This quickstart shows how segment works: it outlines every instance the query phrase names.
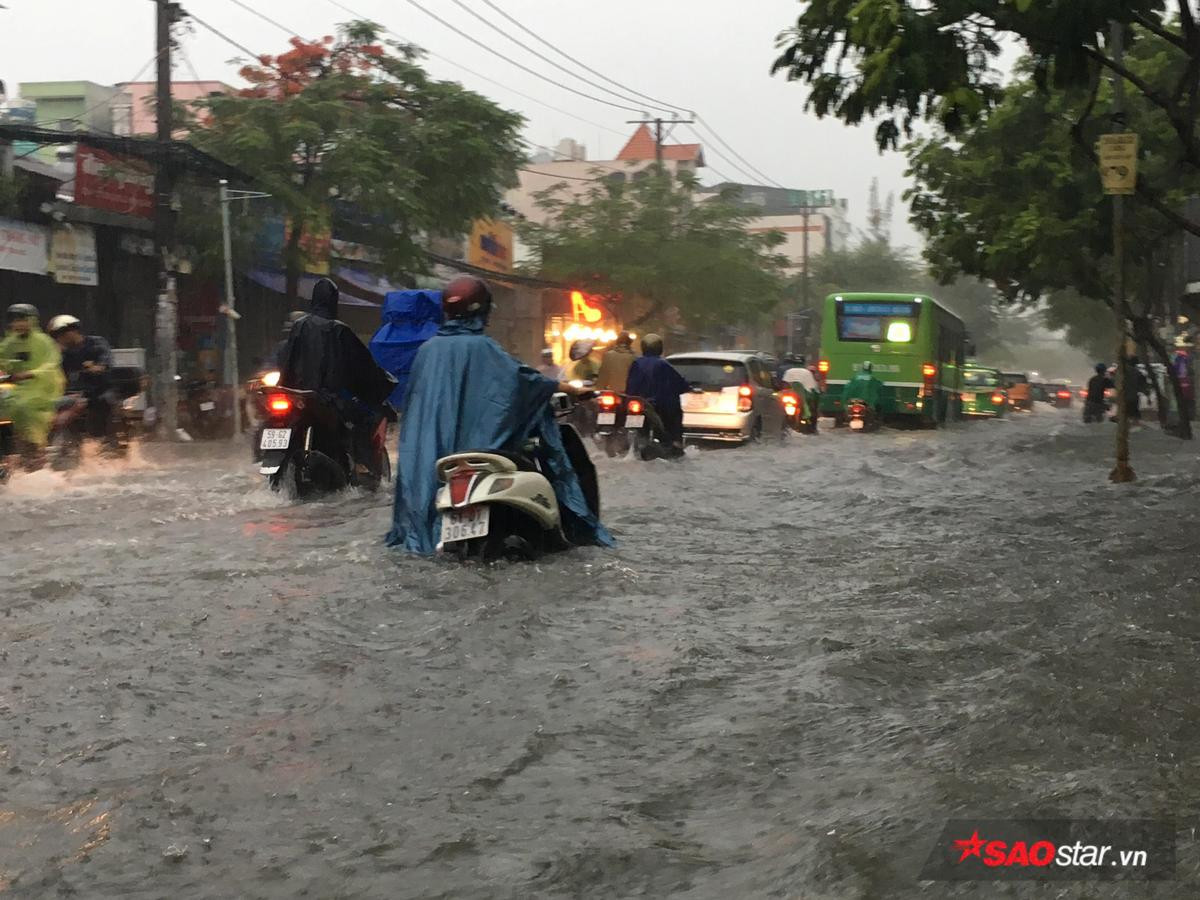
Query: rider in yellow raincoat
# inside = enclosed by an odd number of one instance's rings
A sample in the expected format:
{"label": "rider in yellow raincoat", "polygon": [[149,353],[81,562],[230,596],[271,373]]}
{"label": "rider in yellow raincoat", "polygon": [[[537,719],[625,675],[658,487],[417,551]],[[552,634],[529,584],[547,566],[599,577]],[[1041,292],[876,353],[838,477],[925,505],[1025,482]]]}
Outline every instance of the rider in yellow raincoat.
{"label": "rider in yellow raincoat", "polygon": [[17,437],[27,445],[28,449],[37,450],[46,445],[57,402],[62,397],[65,385],[60,352],[56,342],[39,328],[37,309],[30,304],[14,304],[7,309],[5,335],[0,341],[0,372],[8,374],[10,383],[0,396],[1,414],[11,419]]}

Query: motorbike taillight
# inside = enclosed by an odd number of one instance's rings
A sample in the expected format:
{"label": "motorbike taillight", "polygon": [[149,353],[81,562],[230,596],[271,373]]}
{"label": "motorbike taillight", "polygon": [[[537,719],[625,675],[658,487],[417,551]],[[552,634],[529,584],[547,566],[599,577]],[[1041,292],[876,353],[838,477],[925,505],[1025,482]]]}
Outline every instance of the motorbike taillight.
{"label": "motorbike taillight", "polygon": [[479,470],[466,466],[462,466],[450,472],[447,484],[449,489],[451,504],[456,507],[464,505],[469,498],[471,489],[480,474]]}
{"label": "motorbike taillight", "polygon": [[628,402],[627,409],[628,414],[639,415],[643,413],[643,405],[641,401],[637,399],[632,399]]}
{"label": "motorbike taillight", "polygon": [[293,405],[291,400],[287,395],[281,394],[275,394],[267,397],[267,409],[273,414],[278,415],[282,415],[291,411]]}

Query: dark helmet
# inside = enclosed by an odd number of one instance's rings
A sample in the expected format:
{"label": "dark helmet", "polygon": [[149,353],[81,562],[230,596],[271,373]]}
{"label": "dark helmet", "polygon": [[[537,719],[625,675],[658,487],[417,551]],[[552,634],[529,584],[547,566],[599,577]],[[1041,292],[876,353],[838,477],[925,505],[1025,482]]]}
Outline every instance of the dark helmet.
{"label": "dark helmet", "polygon": [[459,319],[481,318],[486,322],[493,305],[492,295],[489,286],[481,279],[468,275],[460,275],[452,279],[443,290],[442,307],[446,320]]}
{"label": "dark helmet", "polygon": [[1097,363],[1094,367],[1097,374],[1102,375],[1106,374],[1107,370],[1107,367],[1105,363]]}
{"label": "dark helmet", "polygon": [[621,348],[631,348],[633,339],[629,332],[625,331],[621,331],[618,335],[614,343],[615,346]]}
{"label": "dark helmet", "polygon": [[643,356],[661,356],[663,351],[663,340],[661,336],[657,334],[651,333],[643,336],[641,340],[641,348]]}
{"label": "dark helmet", "polygon": [[25,303],[15,303],[8,307],[6,313],[6,321],[11,322],[18,319],[31,318],[36,319],[40,318],[39,312],[37,308],[31,304]]}
{"label": "dark helmet", "polygon": [[806,365],[806,358],[804,354],[797,354],[794,359],[796,365],[802,367]]}

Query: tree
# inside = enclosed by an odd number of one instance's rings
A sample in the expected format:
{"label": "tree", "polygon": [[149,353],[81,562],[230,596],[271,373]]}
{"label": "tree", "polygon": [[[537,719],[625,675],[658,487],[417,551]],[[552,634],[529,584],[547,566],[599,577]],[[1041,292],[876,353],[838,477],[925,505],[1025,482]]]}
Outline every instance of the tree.
{"label": "tree", "polygon": [[309,42],[293,37],[290,50],[276,57],[264,56],[241,71],[251,86],[237,94],[207,99],[191,135],[198,145],[253,177],[262,189],[274,195],[290,219],[285,254],[288,296],[295,297],[306,235],[334,218],[357,238],[382,249],[385,267],[394,274],[423,268],[422,242],[430,235],[463,233],[472,220],[495,212],[506,187],[516,184],[515,171],[523,158],[518,135],[521,117],[454,83],[431,80],[418,63],[418,52],[409,45],[379,42],[377,25],[360,21],[344,25],[337,36]]}
{"label": "tree", "polygon": [[656,320],[673,307],[695,328],[749,321],[771,310],[783,296],[785,258],[773,252],[784,240],[778,232],[754,233],[747,230],[754,213],[736,204],[736,187],[702,203],[696,200],[694,176],[685,172],[676,177],[639,173],[629,182],[598,180],[582,196],[566,193],[558,185],[539,195],[538,206],[548,215],[544,223],[526,222],[519,231],[534,252],[534,268],[546,277],[584,286],[588,290],[644,305],[633,324]]}
{"label": "tree", "polygon": [[[1111,205],[1104,196],[1092,159],[1092,147],[1111,108],[1111,91],[1100,78],[1083,88],[1046,92],[1038,83],[1035,60],[1020,67],[1023,78],[1008,86],[989,114],[956,133],[917,141],[908,148],[911,175],[918,186],[909,193],[913,224],[927,236],[926,256],[936,274],[943,279],[965,274],[993,281],[1007,298],[1026,305],[1044,301],[1049,304],[1048,320],[1093,353],[1097,350],[1097,322],[1112,323],[1116,309],[1129,324],[1127,334],[1165,364],[1169,359],[1156,330],[1165,309],[1163,267],[1182,229],[1176,218],[1163,214],[1160,206],[1179,209],[1185,197],[1200,190],[1200,172],[1179,171],[1172,162],[1177,136],[1168,119],[1148,100],[1132,97],[1127,113],[1130,125],[1140,135],[1143,152],[1140,178],[1157,199],[1155,203],[1135,203],[1127,216],[1127,297],[1114,296]],[[1149,86],[1175,81],[1164,40],[1141,34],[1127,61],[1131,73]]]}
{"label": "tree", "polygon": [[[1200,103],[1200,32],[1189,0],[996,0],[927,0],[815,0],[807,4],[795,27],[780,36],[782,51],[773,68],[811,86],[808,105],[819,117],[832,114],[851,124],[884,114],[875,131],[880,148],[896,148],[919,120],[932,120],[952,136],[987,117],[1005,98],[1005,75],[995,64],[1004,42],[1017,41],[1027,53],[1036,84],[1059,91],[1086,91],[1095,86],[1102,71],[1112,73],[1125,80],[1134,96],[1165,123],[1171,136],[1166,163],[1200,173],[1200,140],[1195,129]],[[1126,62],[1114,58],[1106,39],[1112,22],[1134,27],[1132,49],[1141,41],[1154,42],[1169,79],[1151,82]],[[1141,184],[1138,194],[1194,233],[1200,234],[1200,222],[1190,222],[1161,201],[1149,183]]]}

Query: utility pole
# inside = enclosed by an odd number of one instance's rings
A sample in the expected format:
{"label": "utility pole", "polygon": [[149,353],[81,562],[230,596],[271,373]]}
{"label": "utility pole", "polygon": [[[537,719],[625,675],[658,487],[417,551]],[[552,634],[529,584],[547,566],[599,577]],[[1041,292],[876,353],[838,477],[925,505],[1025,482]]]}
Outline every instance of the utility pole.
{"label": "utility pole", "polygon": [[176,382],[177,302],[173,255],[175,250],[175,217],[173,202],[175,174],[171,163],[170,146],[173,131],[171,77],[171,28],[182,11],[178,3],[167,0],[153,0],[156,7],[157,87],[156,93],[157,163],[155,174],[155,249],[160,268],[155,323],[155,347],[157,360],[156,401],[162,433],[168,441],[177,439],[177,386]]}
{"label": "utility pole", "polygon": [[265,198],[272,196],[266,193],[250,191],[230,191],[227,180],[221,179],[220,184],[220,199],[222,226],[225,279],[225,302],[220,311],[226,318],[226,338],[224,367],[226,383],[230,386],[233,406],[233,440],[239,439],[242,425],[239,397],[240,379],[238,368],[236,322],[240,317],[236,310],[236,304],[233,274],[232,245],[229,206],[232,201]]}
{"label": "utility pole", "polygon": [[[1116,285],[1114,308],[1117,330],[1117,358],[1116,381],[1117,425],[1115,465],[1108,478],[1117,484],[1134,481],[1136,476],[1130,464],[1129,432],[1130,426],[1126,396],[1130,390],[1137,391],[1137,384],[1129,385],[1126,346],[1126,302],[1124,232],[1124,195],[1116,192],[1113,196],[1113,249],[1116,272]],[[1125,131],[1125,89],[1123,75],[1113,73],[1114,98],[1113,131],[1120,132]],[[1114,20],[1111,27],[1111,39],[1114,62],[1119,66],[1123,64],[1124,44],[1124,25]]]}
{"label": "utility pole", "polygon": [[655,129],[655,150],[656,170],[659,177],[665,173],[663,149],[664,143],[664,124],[674,125],[679,124],[694,124],[694,118],[684,119],[673,118],[669,120],[665,120],[660,117],[651,119],[645,118],[638,120],[629,120],[626,124],[653,125]]}

